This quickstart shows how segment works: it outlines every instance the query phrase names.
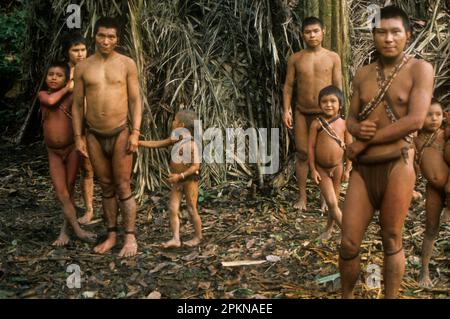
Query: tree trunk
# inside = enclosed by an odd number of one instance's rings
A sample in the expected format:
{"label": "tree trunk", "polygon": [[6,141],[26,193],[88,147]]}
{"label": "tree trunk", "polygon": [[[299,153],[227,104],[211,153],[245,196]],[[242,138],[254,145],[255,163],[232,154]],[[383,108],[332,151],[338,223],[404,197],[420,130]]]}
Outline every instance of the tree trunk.
{"label": "tree trunk", "polygon": [[335,25],[332,23],[333,19],[332,1],[328,0],[320,0],[320,17],[324,24],[325,28],[325,33],[323,43],[323,47],[334,50],[334,49],[331,44],[332,44],[332,38],[335,38],[336,33],[335,32]]}

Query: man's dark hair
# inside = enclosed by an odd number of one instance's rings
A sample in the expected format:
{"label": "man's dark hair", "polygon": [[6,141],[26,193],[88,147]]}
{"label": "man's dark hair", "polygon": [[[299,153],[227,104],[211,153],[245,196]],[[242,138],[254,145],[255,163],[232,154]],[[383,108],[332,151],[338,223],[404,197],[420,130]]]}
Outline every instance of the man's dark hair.
{"label": "man's dark hair", "polygon": [[305,27],[309,25],[316,25],[316,24],[320,25],[320,26],[322,30],[324,26],[322,21],[319,18],[315,17],[308,17],[303,20],[302,25],[301,31],[304,32]]}
{"label": "man's dark hair", "polygon": [[332,95],[335,95],[337,98],[339,102],[340,108],[343,108],[343,95],[342,91],[338,88],[334,86],[330,85],[322,89],[319,93],[319,99],[318,97],[319,105],[321,100],[324,96]]}
{"label": "man's dark hair", "polygon": [[[405,11],[398,7],[393,5],[392,5],[381,8],[380,13],[380,19],[401,18],[404,28],[406,32],[411,32],[412,30],[410,21],[408,16]],[[375,28],[372,30],[375,31]]]}
{"label": "man's dark hair", "polygon": [[112,17],[100,17],[96,22],[94,28],[94,35],[96,35],[100,27],[109,28],[113,28],[116,30],[116,34],[119,39],[120,35],[120,25],[117,19]]}
{"label": "man's dark hair", "polygon": [[68,64],[66,62],[62,61],[54,61],[52,62],[51,62],[47,70],[46,74],[48,74],[48,72],[50,69],[51,68],[58,67],[64,70],[65,78],[66,76],[66,82],[69,81],[70,77],[70,68]]}
{"label": "man's dark hair", "polygon": [[82,44],[86,46],[87,49],[87,42],[86,40],[81,34],[77,33],[72,33],[74,34],[69,34],[65,39],[63,43],[63,53],[66,59],[67,57],[67,60],[69,56],[68,55],[70,48],[73,46]]}

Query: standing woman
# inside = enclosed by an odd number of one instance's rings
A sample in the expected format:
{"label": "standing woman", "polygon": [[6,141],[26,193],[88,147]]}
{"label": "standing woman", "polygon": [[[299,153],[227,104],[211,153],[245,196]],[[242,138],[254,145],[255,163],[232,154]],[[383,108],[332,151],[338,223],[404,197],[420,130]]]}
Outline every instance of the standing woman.
{"label": "standing woman", "polygon": [[[82,174],[82,186],[83,198],[86,210],[84,216],[80,217],[78,220],[80,224],[85,224],[90,222],[93,217],[93,198],[94,184],[93,182],[94,172],[89,158],[82,156],[81,172]],[[70,69],[70,85],[73,89],[73,77],[76,64],[81,61],[86,59],[87,53],[86,39],[81,34],[73,34],[68,37],[64,46],[64,53],[66,56]],[[86,103],[84,106],[84,111],[86,114]],[[82,138],[85,138],[84,133]]]}

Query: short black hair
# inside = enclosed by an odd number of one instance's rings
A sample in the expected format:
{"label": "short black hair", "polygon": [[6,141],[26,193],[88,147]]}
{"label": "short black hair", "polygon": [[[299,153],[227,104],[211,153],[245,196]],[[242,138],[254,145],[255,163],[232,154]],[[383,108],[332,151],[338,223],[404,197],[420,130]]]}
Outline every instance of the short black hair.
{"label": "short black hair", "polygon": [[320,25],[321,29],[325,28],[324,27],[322,20],[319,19],[319,18],[311,16],[304,19],[302,23],[301,31],[304,32],[305,27],[309,25],[314,25],[316,24]]}
{"label": "short black hair", "polygon": [[70,68],[68,64],[66,62],[62,61],[52,61],[47,69],[46,75],[51,68],[57,67],[60,68],[64,70],[65,77],[66,79],[66,84],[70,79]]}
{"label": "short black hair", "polygon": [[[381,8],[380,13],[380,19],[382,19],[401,18],[404,27],[406,32],[411,32],[412,30],[410,20],[408,16],[405,11],[398,7],[393,5],[392,5]],[[376,28],[376,25],[373,29],[374,32]]]}
{"label": "short black hair", "polygon": [[444,108],[442,102],[438,99],[434,97],[433,96],[431,100],[430,107],[432,104],[436,104],[440,105],[441,109],[444,110]]}
{"label": "short black hair", "polygon": [[77,45],[82,44],[86,46],[87,49],[87,42],[85,38],[79,33],[71,33],[73,34],[68,34],[65,38],[63,42],[63,53],[66,58],[68,58],[68,53],[71,47]]}
{"label": "short black hair", "polygon": [[333,95],[335,95],[337,98],[339,102],[339,104],[341,108],[344,106],[343,99],[343,95],[342,91],[338,88],[332,85],[331,85],[322,89],[319,93],[318,102],[319,100],[319,106],[321,100],[324,96]]}
{"label": "short black hair", "polygon": [[110,17],[100,17],[96,22],[94,28],[94,36],[97,34],[98,30],[100,27],[109,28],[113,28],[116,30],[116,34],[118,38],[120,37],[121,29],[120,23],[119,22],[116,18]]}

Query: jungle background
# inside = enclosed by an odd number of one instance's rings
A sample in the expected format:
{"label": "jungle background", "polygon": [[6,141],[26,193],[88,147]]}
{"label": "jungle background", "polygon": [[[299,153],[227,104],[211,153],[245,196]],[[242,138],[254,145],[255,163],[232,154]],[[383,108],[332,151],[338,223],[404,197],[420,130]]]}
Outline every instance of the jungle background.
{"label": "jungle background", "polygon": [[[357,68],[372,61],[376,57],[367,23],[369,4],[385,5],[388,1],[300,0],[231,0],[67,1],[7,0],[0,3],[0,121],[2,158],[0,167],[0,298],[319,298],[335,298],[340,295],[337,262],[338,229],[328,243],[316,240],[327,220],[320,210],[318,188],[308,182],[309,210],[300,213],[291,208],[296,193],[292,133],[281,126],[282,88],[288,55],[301,49],[300,29],[302,18],[313,15],[323,18],[326,28],[324,46],[339,53],[343,62],[344,90],[347,103],[351,92],[351,80]],[[199,205],[204,226],[205,242],[196,249],[162,250],[158,244],[169,237],[167,207],[168,151],[139,151],[136,157],[133,184],[140,204],[137,225],[141,254],[130,260],[117,260],[115,251],[105,256],[93,255],[91,245],[75,241],[64,249],[54,249],[49,245],[56,236],[61,222],[61,210],[54,197],[49,178],[45,148],[42,139],[36,94],[42,85],[44,72],[49,62],[61,56],[61,40],[68,33],[66,8],[70,4],[80,4],[82,21],[80,32],[92,42],[93,25],[100,15],[117,16],[123,25],[119,51],[134,58],[138,65],[144,110],[142,137],[146,139],[161,139],[169,133],[171,120],[179,108],[195,109],[203,123],[203,128],[280,128],[280,173],[264,177],[259,165],[240,162],[225,164],[205,164],[202,168]],[[434,64],[436,79],[436,96],[449,106],[449,2],[436,0],[424,1],[400,0],[390,2],[404,8],[412,18],[414,35],[407,51]],[[401,298],[448,298],[450,227],[442,224],[431,265],[435,288],[423,291],[417,284],[424,224],[424,199],[413,203],[404,230],[407,271],[402,286]],[[382,246],[375,217],[362,247],[363,267],[372,264],[382,267]],[[67,266],[73,263],[80,265],[83,279],[81,290],[66,287]],[[357,289],[357,297],[372,298],[382,297],[382,289],[370,289],[366,284],[369,273],[363,271]],[[96,218],[88,227],[102,235],[100,191],[96,184]],[[183,211],[182,236],[192,232],[192,227]],[[222,262],[243,261],[243,265],[231,267]],[[419,177],[417,189],[424,194],[424,181]],[[81,208],[82,202],[78,186],[76,201]],[[247,264],[248,259],[261,264]]]}

